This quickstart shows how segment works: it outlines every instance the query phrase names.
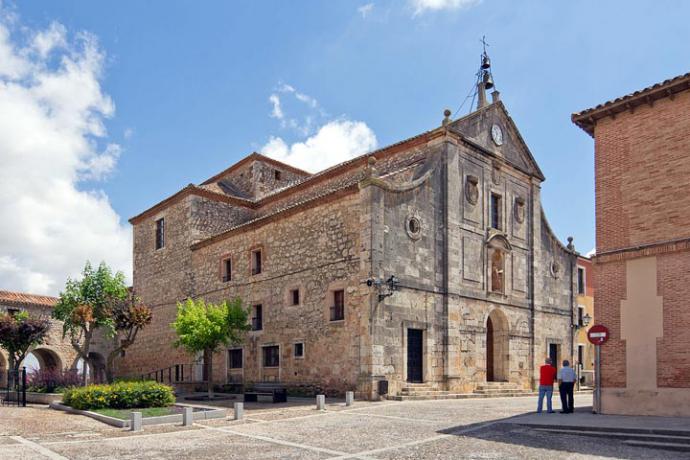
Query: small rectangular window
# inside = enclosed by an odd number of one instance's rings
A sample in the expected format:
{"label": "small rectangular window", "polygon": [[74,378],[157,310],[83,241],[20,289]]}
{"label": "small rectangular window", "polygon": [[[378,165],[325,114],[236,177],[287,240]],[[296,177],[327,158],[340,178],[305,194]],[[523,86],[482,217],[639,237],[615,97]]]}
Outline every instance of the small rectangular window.
{"label": "small rectangular window", "polygon": [[300,294],[299,289],[294,289],[290,291],[290,293],[291,305],[295,306],[300,304]]}
{"label": "small rectangular window", "polygon": [[257,331],[263,329],[262,312],[262,304],[258,304],[253,306],[252,329],[252,330]]}
{"label": "small rectangular window", "polygon": [[584,367],[584,349],[585,349],[584,345],[578,345],[578,364],[580,367]]}
{"label": "small rectangular window", "polygon": [[577,270],[577,280],[578,294],[583,295],[585,294],[585,269],[582,267],[578,267]]}
{"label": "small rectangular window", "polygon": [[294,357],[297,358],[303,358],[304,356],[304,344],[300,342],[301,343],[295,343],[294,346]]}
{"label": "small rectangular window", "polygon": [[227,282],[232,280],[232,260],[229,258],[223,261],[223,282]]}
{"label": "small rectangular window", "polygon": [[274,170],[274,177],[276,181],[280,181],[281,179],[281,171],[277,170]]}
{"label": "small rectangular window", "polygon": [[7,308],[7,313],[8,315],[13,317],[20,313],[20,309],[14,308]]}
{"label": "small rectangular window", "polygon": [[501,224],[502,216],[501,212],[502,200],[500,195],[495,194],[491,193],[491,210],[490,208],[491,215],[491,227],[495,229],[501,230]]}
{"label": "small rectangular window", "polygon": [[267,346],[263,347],[263,363],[264,367],[278,367],[280,362],[279,351],[279,346],[275,345],[273,346]]}
{"label": "small rectangular window", "polygon": [[344,290],[333,290],[333,304],[331,307],[331,316],[330,314],[331,321],[335,321],[344,320]]}
{"label": "small rectangular window", "polygon": [[582,307],[578,307],[578,323],[577,321],[578,326],[584,326],[584,320],[583,322],[584,312],[584,308]]}
{"label": "small rectangular window", "polygon": [[251,264],[251,271],[252,275],[256,275],[262,273],[262,251],[260,249],[252,251]]}
{"label": "small rectangular window", "polygon": [[165,243],[165,222],[164,218],[159,218],[161,219],[156,220],[155,246],[156,249],[160,249],[164,247]]}
{"label": "small rectangular window", "polygon": [[229,352],[229,369],[241,369],[243,366],[243,349],[230,349]]}

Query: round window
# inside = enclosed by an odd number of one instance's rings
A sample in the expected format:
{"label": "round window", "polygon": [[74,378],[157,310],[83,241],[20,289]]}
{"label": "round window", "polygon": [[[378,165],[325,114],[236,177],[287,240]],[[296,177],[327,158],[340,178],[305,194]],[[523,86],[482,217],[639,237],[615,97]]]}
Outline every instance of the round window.
{"label": "round window", "polygon": [[419,239],[421,236],[421,222],[418,217],[408,217],[406,224],[406,229],[409,237],[413,239]]}

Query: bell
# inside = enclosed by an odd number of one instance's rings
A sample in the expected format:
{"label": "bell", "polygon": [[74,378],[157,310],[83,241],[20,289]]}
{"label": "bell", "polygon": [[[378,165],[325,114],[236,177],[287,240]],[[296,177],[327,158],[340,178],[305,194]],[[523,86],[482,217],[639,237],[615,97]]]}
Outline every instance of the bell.
{"label": "bell", "polygon": [[492,77],[490,73],[486,71],[484,71],[483,76],[483,81],[485,89],[490,89],[494,87],[494,83]]}
{"label": "bell", "polygon": [[487,69],[491,67],[491,62],[489,56],[486,54],[484,54],[482,58],[481,70],[482,69]]}

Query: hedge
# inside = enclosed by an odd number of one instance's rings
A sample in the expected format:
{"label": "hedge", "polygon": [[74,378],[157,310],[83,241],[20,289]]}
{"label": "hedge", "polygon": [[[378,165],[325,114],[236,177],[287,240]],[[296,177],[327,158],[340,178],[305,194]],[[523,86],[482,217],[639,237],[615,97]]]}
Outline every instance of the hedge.
{"label": "hedge", "polygon": [[154,407],[164,407],[173,404],[175,400],[173,389],[169,386],[150,381],[131,382],[118,382],[108,385],[93,385],[67,389],[63,395],[63,403],[73,408],[81,410],[110,408],[115,409],[143,408]]}

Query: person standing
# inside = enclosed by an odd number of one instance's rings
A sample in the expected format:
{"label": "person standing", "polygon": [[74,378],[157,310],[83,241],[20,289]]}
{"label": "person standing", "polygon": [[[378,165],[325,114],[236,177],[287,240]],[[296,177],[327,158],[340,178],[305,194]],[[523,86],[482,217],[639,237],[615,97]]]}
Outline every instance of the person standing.
{"label": "person standing", "polygon": [[556,379],[556,370],[549,358],[547,358],[544,365],[540,366],[540,380],[537,413],[541,413],[542,411],[544,396],[547,400],[547,413],[553,413],[552,404],[553,384]]}
{"label": "person standing", "polygon": [[561,413],[573,413],[574,409],[574,384],[577,378],[576,373],[573,368],[571,368],[568,360],[564,360],[562,368],[558,370],[557,378],[558,378],[560,397],[562,405],[562,409]]}

